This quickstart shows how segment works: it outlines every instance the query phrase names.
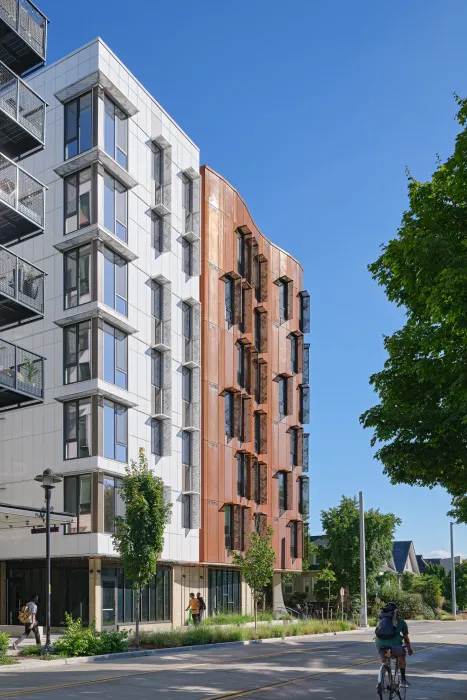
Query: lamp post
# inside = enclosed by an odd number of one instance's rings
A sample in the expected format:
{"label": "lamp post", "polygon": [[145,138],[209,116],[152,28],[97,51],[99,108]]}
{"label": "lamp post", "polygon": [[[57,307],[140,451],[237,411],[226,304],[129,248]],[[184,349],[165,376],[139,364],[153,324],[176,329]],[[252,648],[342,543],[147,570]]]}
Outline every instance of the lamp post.
{"label": "lamp post", "polygon": [[45,652],[48,653],[51,648],[50,632],[51,624],[51,564],[50,541],[50,509],[51,493],[56,484],[62,481],[61,477],[55,475],[51,469],[45,469],[43,473],[36,476],[34,480],[40,483],[45,492],[46,508],[46,637]]}

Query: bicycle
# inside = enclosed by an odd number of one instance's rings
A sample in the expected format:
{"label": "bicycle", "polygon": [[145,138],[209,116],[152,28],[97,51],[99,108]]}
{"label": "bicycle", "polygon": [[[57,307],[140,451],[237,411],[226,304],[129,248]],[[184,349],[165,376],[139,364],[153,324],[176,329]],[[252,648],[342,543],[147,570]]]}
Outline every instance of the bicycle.
{"label": "bicycle", "polygon": [[377,688],[380,700],[392,700],[397,697],[401,700],[406,700],[406,688],[400,686],[401,680],[401,676],[397,658],[393,656],[391,648],[387,648],[385,655],[385,660],[380,669],[378,677],[378,684]]}

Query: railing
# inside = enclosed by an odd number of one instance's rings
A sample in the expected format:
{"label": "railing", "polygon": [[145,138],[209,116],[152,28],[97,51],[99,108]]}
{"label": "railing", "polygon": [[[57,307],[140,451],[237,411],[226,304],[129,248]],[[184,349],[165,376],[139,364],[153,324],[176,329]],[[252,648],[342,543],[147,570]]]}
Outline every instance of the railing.
{"label": "railing", "polygon": [[23,81],[2,62],[0,60],[0,109],[18,122],[23,127],[33,134],[41,143],[44,143],[45,137],[45,124],[46,102],[38,95]]}
{"label": "railing", "polygon": [[33,49],[43,60],[45,60],[46,48],[47,18],[38,10],[35,5],[28,0],[0,0],[0,17],[10,25]]}
{"label": "railing", "polygon": [[39,398],[43,398],[43,358],[31,352],[16,346],[1,339],[0,344],[0,386],[15,391],[33,396]]}
{"label": "railing", "polygon": [[3,201],[11,207],[35,222],[39,227],[44,228],[45,212],[45,186],[5,156],[0,153],[0,202]]}
{"label": "railing", "polygon": [[44,280],[45,276],[44,272],[12,253],[4,247],[0,246],[0,294],[4,294],[19,301],[35,310],[38,314],[43,314],[44,310]]}

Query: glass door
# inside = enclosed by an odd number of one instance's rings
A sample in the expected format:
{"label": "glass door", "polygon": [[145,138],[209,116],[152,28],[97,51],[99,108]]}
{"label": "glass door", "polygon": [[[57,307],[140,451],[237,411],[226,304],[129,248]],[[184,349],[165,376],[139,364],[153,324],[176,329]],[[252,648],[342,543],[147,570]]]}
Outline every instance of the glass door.
{"label": "glass door", "polygon": [[102,623],[103,627],[115,627],[116,623],[116,579],[102,579]]}

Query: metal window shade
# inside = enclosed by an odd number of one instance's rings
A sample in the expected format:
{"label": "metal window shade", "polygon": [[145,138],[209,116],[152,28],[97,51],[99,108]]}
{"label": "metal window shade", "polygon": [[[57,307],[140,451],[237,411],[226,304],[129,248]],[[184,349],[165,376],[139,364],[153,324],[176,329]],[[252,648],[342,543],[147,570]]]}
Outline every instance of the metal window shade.
{"label": "metal window shade", "polygon": [[252,511],[250,507],[243,507],[243,549],[247,550],[249,546],[249,539],[252,529],[253,522],[252,521]]}
{"label": "metal window shade", "polygon": [[268,352],[268,313],[264,308],[260,314],[260,331],[259,346],[258,350],[260,353],[264,353]]}
{"label": "metal window shade", "polygon": [[252,438],[252,422],[253,418],[252,413],[252,398],[244,396],[242,398],[243,404],[242,408],[243,418],[243,442],[251,442]]}
{"label": "metal window shade", "polygon": [[243,309],[242,313],[243,333],[253,333],[253,290],[251,287],[243,288],[243,296],[242,303]]}
{"label": "metal window shade", "polygon": [[287,288],[286,292],[287,296],[287,320],[291,320],[294,316],[294,292],[293,281],[287,281]]}
{"label": "metal window shade", "polygon": [[294,400],[294,381],[293,377],[288,377],[285,379],[286,383],[286,394],[287,398],[286,401],[286,406],[285,415],[292,415],[294,411],[294,406],[293,408]]}
{"label": "metal window shade", "polygon": [[296,523],[296,543],[295,548],[296,558],[303,558],[304,544],[304,525],[303,521],[299,520]]}
{"label": "metal window shade", "polygon": [[267,454],[267,414],[261,414],[259,419],[260,423],[259,448],[259,452],[262,454]]}
{"label": "metal window shade", "polygon": [[236,504],[232,506],[233,510],[233,550],[241,550],[242,541],[242,507]]}
{"label": "metal window shade", "polygon": [[242,427],[242,396],[240,392],[236,392],[233,397],[234,408],[233,425],[233,436],[241,439],[243,425]]}
{"label": "metal window shade", "polygon": [[259,261],[259,301],[262,302],[267,301],[268,295],[268,261],[264,258]]}
{"label": "metal window shade", "polygon": [[267,464],[263,462],[258,462],[259,476],[259,505],[266,505],[267,503],[268,480],[267,473]]}
{"label": "metal window shade", "polygon": [[268,397],[268,367],[267,362],[263,361],[259,363],[259,404],[267,403]]}
{"label": "metal window shade", "polygon": [[286,510],[293,510],[293,506],[294,498],[293,490],[295,478],[293,472],[286,472]]}
{"label": "metal window shade", "polygon": [[234,314],[233,323],[237,324],[241,323],[242,319],[242,279],[239,277],[234,280],[233,288],[234,286],[234,305],[233,303],[234,310]]}
{"label": "metal window shade", "polygon": [[304,373],[304,350],[305,346],[304,341],[304,335],[300,335],[296,336],[297,350],[297,373]]}

